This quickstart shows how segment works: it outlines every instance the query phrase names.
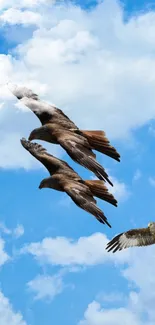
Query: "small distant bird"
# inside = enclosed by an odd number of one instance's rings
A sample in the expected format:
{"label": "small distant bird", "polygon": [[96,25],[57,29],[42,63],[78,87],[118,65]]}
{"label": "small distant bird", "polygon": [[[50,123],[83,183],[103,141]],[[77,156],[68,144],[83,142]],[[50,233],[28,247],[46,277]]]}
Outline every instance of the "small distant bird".
{"label": "small distant bird", "polygon": [[102,223],[106,223],[110,227],[111,227],[103,213],[96,205],[96,201],[93,196],[96,196],[116,206],[117,206],[117,202],[111,193],[110,194],[102,181],[90,180],[85,181],[64,161],[59,159],[48,153],[45,148],[40,145],[36,143],[32,143],[23,138],[21,141],[22,146],[28,151],[47,168],[51,176],[43,180],[42,181],[39,186],[40,189],[45,188],[50,188],[54,189],[58,191],[65,192],[69,195],[76,205],[85,210],[93,215]]}
{"label": "small distant bird", "polygon": [[146,246],[155,244],[155,222],[152,222],[148,224],[148,228],[144,228],[134,229],[128,231],[120,234],[116,236],[108,243],[106,248],[108,252],[111,251],[114,253],[123,249],[135,246]]}
{"label": "small distant bird", "polygon": [[[113,185],[109,179],[107,174],[103,168],[95,161],[96,155],[92,151],[92,149],[96,150],[105,154],[109,156],[118,161],[120,161],[120,156],[114,147],[111,146],[109,140],[105,137],[105,132],[101,131],[82,131],[58,108],[40,100],[37,94],[34,93],[29,89],[25,87],[20,87],[16,85],[8,84],[9,88],[14,95],[25,105],[31,109],[39,119],[43,126],[47,125],[47,129],[43,127],[44,128],[39,128],[33,131],[28,139],[38,139],[50,142],[51,143],[59,143],[57,137],[57,133],[61,131],[61,142],[63,143],[63,147],[68,153],[72,159],[93,172],[100,179],[106,179],[109,183],[109,184]],[[66,144],[66,148],[64,148],[64,140],[67,135],[68,140]],[[64,135],[65,131],[71,132]],[[50,129],[47,137],[47,130]],[[72,133],[72,139],[68,139],[71,138]]]}

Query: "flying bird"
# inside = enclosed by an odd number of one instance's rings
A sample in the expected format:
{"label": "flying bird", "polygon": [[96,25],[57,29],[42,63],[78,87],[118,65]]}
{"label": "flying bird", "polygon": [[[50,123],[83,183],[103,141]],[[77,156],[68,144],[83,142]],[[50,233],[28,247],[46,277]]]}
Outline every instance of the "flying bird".
{"label": "flying bird", "polygon": [[34,156],[38,160],[46,167],[51,176],[45,179],[40,183],[39,188],[50,188],[54,189],[58,191],[65,192],[69,195],[76,205],[95,216],[101,223],[106,223],[110,227],[111,227],[103,213],[96,205],[96,201],[93,196],[96,196],[116,206],[117,206],[117,202],[111,193],[110,194],[102,181],[90,180],[84,181],[66,162],[55,157],[47,152],[45,148],[40,145],[36,143],[32,143],[23,138],[21,141],[22,146]]}
{"label": "flying bird", "polygon": [[146,246],[155,244],[155,222],[150,222],[152,223],[149,223],[147,228],[145,228],[133,229],[126,232],[120,234],[116,236],[108,243],[106,248],[108,252],[112,251],[114,253],[117,251],[122,251],[120,250],[135,246]]}
{"label": "flying bird", "polygon": [[93,153],[87,140],[83,136],[74,133],[69,130],[68,130],[61,128],[58,124],[48,123],[50,124],[43,125],[43,126],[32,131],[29,137],[30,142],[31,141],[35,139],[38,139],[57,144],[61,145],[61,146],[68,154],[72,159],[73,160],[89,170],[90,170],[101,180],[106,180],[109,184],[113,186],[112,182],[110,181],[107,173],[106,173],[104,168],[97,162],[95,158],[96,158],[95,154]]}
{"label": "flying bird", "polygon": [[[100,130],[96,131],[96,130],[89,131],[85,130],[81,130],[64,114],[62,110],[45,102],[40,100],[38,95],[31,90],[25,87],[21,87],[10,83],[9,82],[8,87],[13,94],[25,105],[32,110],[39,119],[42,125],[49,123],[56,124],[64,128],[82,136],[82,137],[86,139],[89,144],[90,148],[98,151],[120,162],[120,155],[114,147],[110,143],[106,136],[105,132]],[[53,142],[52,139],[48,142]]]}

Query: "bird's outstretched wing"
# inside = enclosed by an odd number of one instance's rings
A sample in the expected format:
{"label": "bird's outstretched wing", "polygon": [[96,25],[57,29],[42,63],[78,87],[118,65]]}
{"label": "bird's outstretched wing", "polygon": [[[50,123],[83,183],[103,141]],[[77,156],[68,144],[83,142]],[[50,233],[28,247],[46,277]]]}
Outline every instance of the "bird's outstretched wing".
{"label": "bird's outstretched wing", "polygon": [[25,87],[16,85],[17,84],[8,83],[7,85],[9,90],[11,91],[13,95],[17,97],[17,99],[21,100],[24,97],[31,98],[35,100],[39,100],[39,96],[30,89],[29,89]]}
{"label": "bird's outstretched wing", "polygon": [[60,144],[68,154],[73,160],[81,165],[91,171],[101,180],[106,180],[112,187],[113,185],[110,180],[109,181],[108,175],[105,171],[105,170],[96,160],[94,156],[94,153],[88,148],[82,145],[77,143],[72,139],[63,139],[63,136],[60,140],[60,137],[58,140]]}
{"label": "bird's outstretched wing", "polygon": [[22,137],[21,142],[22,146],[28,151],[38,160],[45,166],[51,175],[57,171],[60,170],[64,170],[64,173],[68,171],[68,173],[75,173],[75,175],[77,175],[74,171],[66,162],[55,157],[48,153],[44,147],[37,143],[33,143],[23,138]]}
{"label": "bird's outstretched wing", "polygon": [[86,186],[82,184],[79,184],[75,182],[67,182],[64,186],[64,188],[65,192],[69,195],[76,205],[94,216],[100,222],[104,224],[106,223],[110,228],[112,226],[108,223],[107,219],[102,211],[97,207],[96,202],[88,188],[86,188]]}
{"label": "bird's outstretched wing", "polygon": [[32,90],[25,87],[19,86],[12,84],[8,84],[8,88],[12,93],[15,96],[26,106],[31,109],[31,110],[39,119],[42,125],[44,125],[51,122],[53,123],[57,123],[61,126],[67,129],[69,129],[78,130],[78,129],[74,123],[64,114],[62,110],[61,110],[55,106],[40,100],[39,96],[32,91]]}
{"label": "bird's outstretched wing", "polygon": [[116,236],[108,243],[106,248],[108,252],[111,251],[114,253],[119,250],[119,251],[123,249],[135,246],[145,246],[155,244],[155,236],[151,233],[149,228],[139,228],[141,229],[136,229],[130,230],[126,232],[120,234]]}
{"label": "bird's outstretched wing", "polygon": [[56,109],[53,116],[52,121],[53,124],[57,124],[62,128],[69,130],[76,131],[80,133],[81,133],[78,128],[73,121],[71,121],[67,115],[60,109],[56,107]]}

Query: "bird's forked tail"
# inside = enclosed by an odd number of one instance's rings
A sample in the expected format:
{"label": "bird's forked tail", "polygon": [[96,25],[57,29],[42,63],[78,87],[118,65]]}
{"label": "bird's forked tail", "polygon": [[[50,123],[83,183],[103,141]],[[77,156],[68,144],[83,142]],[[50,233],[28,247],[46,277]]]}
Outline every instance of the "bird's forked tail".
{"label": "bird's forked tail", "polygon": [[94,196],[95,196],[117,207],[117,201],[111,193],[110,193],[105,185],[104,181],[98,180],[86,180],[85,183],[89,188]]}
{"label": "bird's forked tail", "polygon": [[96,130],[91,131],[81,130],[82,134],[86,137],[89,143],[92,148],[93,149],[102,153],[118,161],[120,161],[120,155],[117,151],[110,143],[106,136],[104,131],[94,131]]}

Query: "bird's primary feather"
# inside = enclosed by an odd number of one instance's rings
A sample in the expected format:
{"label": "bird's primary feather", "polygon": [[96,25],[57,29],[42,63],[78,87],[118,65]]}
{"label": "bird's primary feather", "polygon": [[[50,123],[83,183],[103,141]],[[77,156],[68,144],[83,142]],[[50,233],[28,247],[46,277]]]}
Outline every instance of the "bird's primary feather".
{"label": "bird's primary feather", "polygon": [[150,230],[149,226],[148,228],[144,228],[134,229],[128,231],[120,234],[116,236],[108,243],[106,248],[108,252],[111,251],[114,253],[119,250],[119,251],[126,248],[137,246],[146,246],[150,245],[155,244],[155,231],[154,233]]}

